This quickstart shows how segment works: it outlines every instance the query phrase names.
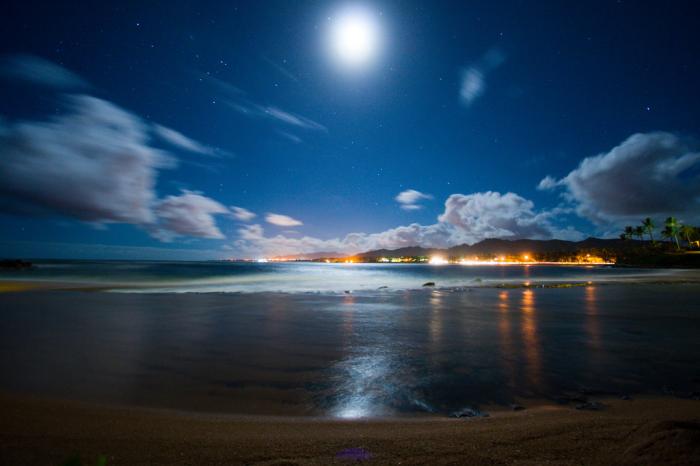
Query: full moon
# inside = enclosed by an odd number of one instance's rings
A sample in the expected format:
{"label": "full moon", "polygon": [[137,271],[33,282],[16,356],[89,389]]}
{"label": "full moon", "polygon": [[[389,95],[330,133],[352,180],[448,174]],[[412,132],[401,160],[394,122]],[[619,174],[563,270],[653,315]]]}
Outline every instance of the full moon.
{"label": "full moon", "polygon": [[361,68],[370,62],[378,53],[381,45],[379,25],[373,14],[365,9],[357,8],[352,8],[341,11],[339,15],[331,19],[330,40],[331,51],[337,61],[344,67],[356,69]]}

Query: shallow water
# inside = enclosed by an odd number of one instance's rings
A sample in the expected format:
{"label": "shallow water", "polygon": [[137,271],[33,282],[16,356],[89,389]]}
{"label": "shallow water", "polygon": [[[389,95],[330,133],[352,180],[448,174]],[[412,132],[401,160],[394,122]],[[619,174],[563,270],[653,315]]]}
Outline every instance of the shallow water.
{"label": "shallow water", "polygon": [[110,261],[38,261],[31,270],[0,273],[0,279],[31,280],[92,285],[128,292],[285,292],[290,293],[307,292],[341,293],[345,291],[374,291],[384,286],[391,290],[419,289],[425,282],[435,282],[438,287],[484,287],[508,284],[561,282],[620,282],[644,279],[673,279],[689,276],[697,280],[700,276],[696,271],[657,269],[616,268],[608,266],[508,265],[453,265],[437,266],[426,264],[336,264],[312,263],[161,262]]}
{"label": "shallow water", "polygon": [[610,394],[639,394],[686,393],[700,390],[700,287],[693,284],[669,285],[613,285],[570,288],[435,290],[366,293],[361,295],[255,293],[251,294],[159,294],[80,292],[1,293],[0,359],[1,389],[104,402],[199,411],[281,415],[325,415],[348,418],[412,414],[448,414],[466,407],[550,399],[582,389]]}

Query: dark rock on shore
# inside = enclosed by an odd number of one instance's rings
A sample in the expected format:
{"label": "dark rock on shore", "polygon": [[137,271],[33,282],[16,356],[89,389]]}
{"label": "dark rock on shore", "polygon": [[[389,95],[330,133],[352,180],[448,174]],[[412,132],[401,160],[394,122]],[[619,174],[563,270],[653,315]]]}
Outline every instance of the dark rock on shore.
{"label": "dark rock on shore", "polygon": [[4,260],[0,260],[0,270],[22,270],[31,268],[33,266],[31,262],[29,262],[17,259],[12,260],[6,259]]}
{"label": "dark rock on shore", "polygon": [[462,418],[485,417],[489,417],[489,414],[478,409],[478,408],[467,407],[463,409],[452,413],[451,417]]}
{"label": "dark rock on shore", "polygon": [[589,401],[589,402],[580,403],[575,406],[575,409],[580,410],[595,411],[599,411],[604,409],[605,407],[606,406],[601,403],[593,401]]}
{"label": "dark rock on shore", "polygon": [[435,282],[427,282],[422,285],[424,287],[434,287],[436,285]]}

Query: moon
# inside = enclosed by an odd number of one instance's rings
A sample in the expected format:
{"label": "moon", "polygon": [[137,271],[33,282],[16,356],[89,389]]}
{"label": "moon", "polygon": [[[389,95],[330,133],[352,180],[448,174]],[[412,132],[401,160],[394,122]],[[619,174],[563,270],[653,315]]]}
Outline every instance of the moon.
{"label": "moon", "polygon": [[365,67],[375,59],[381,49],[381,36],[379,24],[374,14],[369,10],[358,7],[342,9],[337,16],[331,18],[331,22],[329,43],[331,52],[336,61],[345,68],[357,70]]}

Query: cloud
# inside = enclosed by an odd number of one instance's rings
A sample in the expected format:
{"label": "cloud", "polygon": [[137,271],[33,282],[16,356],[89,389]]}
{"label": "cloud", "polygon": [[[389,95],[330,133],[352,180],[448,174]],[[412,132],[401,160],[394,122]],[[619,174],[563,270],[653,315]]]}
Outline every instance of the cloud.
{"label": "cloud", "polygon": [[5,58],[0,64],[0,74],[13,79],[28,81],[40,85],[62,89],[72,89],[88,87],[88,83],[77,75],[63,67],[54,63],[39,57],[31,55],[15,55]]}
{"label": "cloud", "polygon": [[236,219],[242,221],[249,221],[256,217],[256,214],[247,209],[240,207],[235,206],[231,206],[231,215]]}
{"label": "cloud", "polygon": [[556,179],[551,176],[548,175],[540,181],[537,187],[538,190],[544,191],[551,190],[559,186],[560,184]]}
{"label": "cloud", "polygon": [[275,105],[261,104],[255,102],[248,98],[246,92],[230,84],[215,78],[207,78],[217,89],[227,95],[229,99],[227,104],[236,111],[248,117],[266,119],[281,123],[306,130],[325,132],[329,131],[325,126],[311,119],[283,109]]}
{"label": "cloud", "polygon": [[467,243],[471,244],[489,238],[532,238],[545,239],[554,237],[564,239],[581,239],[584,235],[571,228],[561,229],[554,224],[558,216],[570,213],[565,209],[556,209],[536,213],[532,202],[513,193],[490,192],[451,195],[445,203],[445,210],[438,218],[438,222],[430,225],[413,224],[401,226],[377,233],[351,233],[341,238],[323,239],[308,236],[292,237],[283,235],[265,236],[262,225],[247,225],[239,230],[239,239],[233,244],[240,253],[249,257],[300,254],[325,251],[349,254],[384,248],[389,249],[411,246],[436,247],[442,248]]}
{"label": "cloud", "polygon": [[456,227],[458,242],[472,242],[487,238],[505,238],[518,239],[522,238],[543,239],[551,238],[555,229],[550,222],[547,214],[536,214],[533,202],[511,192],[503,194],[491,191],[467,195],[459,194],[450,195],[446,201],[444,213],[438,217],[438,221]]}
{"label": "cloud", "polygon": [[565,191],[565,196],[576,208],[577,213],[599,225],[621,223],[638,220],[645,217],[666,217],[672,215],[688,221],[700,221],[700,152],[697,144],[667,132],[636,133],[608,152],[583,159],[577,168],[555,183],[551,176],[540,181],[540,186],[561,186]]}
{"label": "cloud", "polygon": [[250,117],[255,117],[269,119],[289,125],[307,130],[311,130],[327,132],[326,127],[310,119],[288,111],[283,110],[275,106],[260,105],[249,101],[231,102],[230,106],[240,113]]}
{"label": "cloud", "polygon": [[163,140],[173,146],[192,152],[208,155],[213,155],[215,152],[213,148],[204,145],[194,140],[175,130],[158,124],[156,124],[152,127],[155,134]]}
{"label": "cloud", "polygon": [[505,62],[505,55],[498,49],[491,49],[476,63],[468,67],[462,69],[459,95],[461,103],[465,106],[468,107],[482,95],[486,88],[486,77]]}
{"label": "cloud", "polygon": [[294,134],[288,132],[282,131],[277,131],[278,134],[282,137],[296,144],[299,144],[303,142],[301,138]]}
{"label": "cloud", "polygon": [[197,192],[183,190],[179,196],[169,196],[158,202],[155,208],[155,212],[158,218],[158,225],[153,228],[152,235],[164,241],[168,241],[177,236],[185,236],[215,239],[221,239],[225,237],[216,225],[213,215],[228,213],[228,209],[218,202]]}
{"label": "cloud", "polygon": [[261,107],[262,111],[269,117],[285,123],[305,129],[321,131],[326,132],[328,128],[310,119],[281,109],[273,106],[268,106],[266,107]]}
{"label": "cloud", "polygon": [[[270,57],[263,56],[262,59],[280,73],[289,79],[297,83],[300,80],[296,76],[287,69],[278,63],[269,58]],[[284,62],[286,63],[286,59]]]}
{"label": "cloud", "polygon": [[92,222],[119,222],[139,224],[153,223],[154,219],[151,207],[155,199],[155,186],[158,168],[173,166],[174,160],[165,153],[148,145],[148,127],[138,118],[106,101],[85,95],[68,98],[68,112],[46,121],[16,123],[7,127],[0,136],[0,151],[3,167],[0,171],[0,197],[4,201],[1,207],[13,206],[17,210],[57,213]]}
{"label": "cloud", "polygon": [[0,211],[33,215],[63,215],[94,224],[125,223],[137,225],[163,241],[184,235],[207,238],[223,238],[211,215],[229,212],[221,204],[194,192],[184,191],[182,195],[159,200],[155,188],[159,170],[176,166],[176,158],[150,145],[152,127],[138,117],[107,101],[86,95],[76,95],[65,98],[67,111],[44,121],[0,122]]}
{"label": "cloud", "polygon": [[268,213],[265,218],[268,223],[279,226],[290,227],[299,226],[304,223],[291,217],[285,215],[272,213]]}
{"label": "cloud", "polygon": [[417,210],[423,207],[418,203],[422,200],[432,199],[434,197],[432,195],[426,194],[416,190],[410,189],[403,191],[396,196],[395,199],[400,205],[402,209],[407,210]]}

